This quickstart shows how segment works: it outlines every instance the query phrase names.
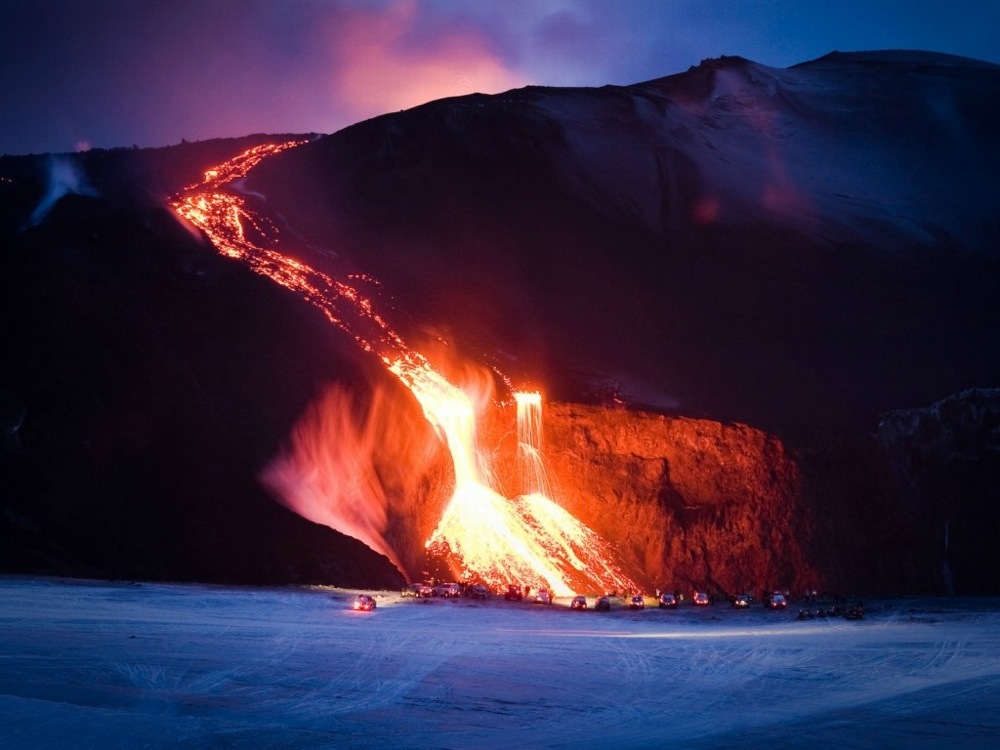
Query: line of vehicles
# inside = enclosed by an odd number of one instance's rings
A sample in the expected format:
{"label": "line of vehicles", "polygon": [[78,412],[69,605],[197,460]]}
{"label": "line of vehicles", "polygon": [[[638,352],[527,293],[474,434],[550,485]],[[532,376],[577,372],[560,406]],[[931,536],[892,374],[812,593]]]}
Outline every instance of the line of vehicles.
{"label": "line of vehicles", "polygon": [[[483,584],[463,584],[448,582],[434,584],[419,582],[408,585],[400,594],[404,597],[423,598],[438,597],[451,599],[461,597],[483,600],[493,597],[493,593]],[[652,599],[659,609],[677,609],[685,600],[684,596],[677,591],[658,593],[656,597],[648,597],[641,594],[619,597],[616,593],[596,596],[592,610],[600,612],[615,609],[642,610],[646,608],[648,600]],[[511,584],[503,591],[505,601],[529,602],[552,606],[555,600],[554,593],[546,587],[539,588],[532,594],[530,588]],[[854,620],[864,619],[864,603],[859,603],[855,606],[844,608],[834,605],[823,608],[799,610],[798,619],[838,617]],[[764,591],[760,599],[761,605],[767,610],[782,611],[788,608],[788,598],[786,593],[779,591]],[[734,609],[749,609],[757,600],[752,594],[742,593],[729,596],[729,604]],[[693,591],[690,600],[693,607],[708,607],[721,599],[711,597],[706,591]],[[372,611],[377,607],[375,597],[361,593],[354,601],[353,609],[360,611]],[[569,609],[579,611],[591,609],[587,596],[578,594],[570,598]],[[816,592],[806,598],[806,602],[816,602]]]}
{"label": "line of vehicles", "polygon": [[418,582],[410,584],[400,593],[404,597],[425,598],[436,597],[451,598],[466,597],[476,599],[487,599],[490,595],[489,589],[480,584],[464,586],[458,583],[442,583],[434,584]]}
{"label": "line of vehicles", "polygon": [[[662,592],[655,599],[657,607],[663,609],[676,609],[683,600],[683,596],[676,592]],[[773,610],[784,609],[787,605],[787,600],[781,592],[770,592],[765,594],[762,601],[764,608]],[[755,599],[749,594],[739,594],[730,597],[730,603],[733,608],[740,609],[747,609]],[[706,607],[712,605],[712,599],[706,591],[694,591],[690,600],[692,605],[696,607]],[[647,597],[637,594],[627,599],[626,607],[631,610],[641,610],[645,608],[647,603]],[[612,596],[602,596],[597,599],[594,609],[601,611],[609,611],[612,607]],[[586,597],[578,596],[571,601],[571,609],[586,609]]]}
{"label": "line of vehicles", "polygon": [[[483,600],[494,595],[482,584],[469,585],[450,582],[436,583],[417,582],[408,585],[402,592],[403,597],[426,598],[435,597],[452,598],[465,597]],[[631,610],[645,609],[650,598],[662,609],[675,609],[685,600],[680,592],[662,592],[658,592],[656,597],[647,597],[641,594],[624,597],[624,606]],[[503,591],[505,601],[528,601],[539,604],[552,605],[555,599],[553,592],[545,587],[537,588],[532,595],[530,588],[512,584]],[[765,591],[760,600],[766,610],[786,610],[788,603],[786,595],[779,591]],[[728,597],[731,607],[737,609],[748,609],[756,600],[752,594],[742,593]],[[713,604],[713,598],[705,591],[694,591],[690,598],[691,605],[698,607],[706,607]],[[621,598],[613,594],[597,596],[593,608],[597,611],[608,611],[613,608],[612,601]],[[583,595],[574,595],[570,601],[569,608],[573,610],[586,610],[590,608],[587,597]]]}

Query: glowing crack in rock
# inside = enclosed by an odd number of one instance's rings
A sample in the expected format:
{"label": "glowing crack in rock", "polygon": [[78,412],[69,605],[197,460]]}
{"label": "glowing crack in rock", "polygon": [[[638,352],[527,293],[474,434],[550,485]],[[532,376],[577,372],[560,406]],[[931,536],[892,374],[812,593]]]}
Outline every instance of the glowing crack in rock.
{"label": "glowing crack in rock", "polygon": [[[518,407],[519,462],[524,464],[523,495],[508,500],[489,486],[476,439],[477,404],[469,394],[450,382],[419,353],[409,349],[376,310],[372,300],[360,291],[360,285],[378,286],[372,278],[353,274],[346,284],[277,250],[278,228],[248,207],[246,198],[225,188],[244,178],[262,159],[300,145],[304,140],[257,146],[205,172],[203,182],[188,187],[170,203],[179,215],[205,233],[220,254],[238,260],[317,307],[333,325],[350,335],[362,349],[373,354],[413,395],[451,455],[456,486],[439,523],[425,545],[429,557],[445,560],[455,575],[499,587],[512,584],[551,588],[558,596],[580,591],[636,590],[636,585],[613,561],[616,555],[607,542],[547,497],[547,484],[541,460],[541,394],[515,394]],[[362,518],[366,497],[359,498],[348,509],[329,507],[314,513],[288,502],[289,506],[313,520],[354,536],[398,564],[397,556],[381,534],[385,518]],[[336,477],[324,485],[352,488],[367,484],[352,477]],[[351,461],[337,460],[341,472]]]}

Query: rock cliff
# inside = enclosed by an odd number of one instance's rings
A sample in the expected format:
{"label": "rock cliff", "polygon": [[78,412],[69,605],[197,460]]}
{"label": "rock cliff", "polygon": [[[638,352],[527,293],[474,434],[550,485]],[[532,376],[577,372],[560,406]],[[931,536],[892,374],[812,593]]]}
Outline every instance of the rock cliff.
{"label": "rock cliff", "polygon": [[[806,501],[799,464],[779,438],[748,426],[559,402],[545,407],[542,450],[554,499],[613,544],[637,579],[653,589],[690,591],[695,588],[726,594],[779,587],[800,590],[826,588],[833,583],[822,560],[814,559],[812,537],[815,528],[803,511]],[[509,486],[517,485],[512,470],[514,459],[510,440],[503,444],[500,480]]]}
{"label": "rock cliff", "polygon": [[[997,588],[992,540],[998,528],[997,391],[974,391],[930,408],[887,414],[877,436],[830,439],[821,444],[789,445],[775,436],[750,426],[575,404],[550,404],[545,408],[543,450],[552,496],[572,513],[614,544],[638,582],[662,590],[704,588],[721,595],[772,588],[870,594],[988,592]],[[518,486],[510,428],[498,444],[498,478],[506,487]],[[511,423],[512,412],[497,421]]]}
{"label": "rock cliff", "polygon": [[995,592],[1000,584],[1000,568],[997,564],[997,540],[1000,536],[1000,389],[972,389],[951,396],[925,408],[895,411],[884,415],[878,430],[878,440],[885,453],[888,466],[906,518],[912,519],[921,529],[921,542],[944,586],[953,593],[974,593]]}

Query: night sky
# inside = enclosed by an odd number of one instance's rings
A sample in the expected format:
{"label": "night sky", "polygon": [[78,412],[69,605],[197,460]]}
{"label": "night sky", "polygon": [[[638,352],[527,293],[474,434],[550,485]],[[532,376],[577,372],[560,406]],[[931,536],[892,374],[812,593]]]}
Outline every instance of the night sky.
{"label": "night sky", "polygon": [[634,83],[681,72],[705,58],[737,54],[768,66],[783,67],[822,56],[832,50],[919,49],[950,53],[1000,63],[1000,0],[851,0],[823,2],[812,0],[489,0],[4,0],[0,5],[0,155],[138,145],[142,147],[261,132],[335,132],[351,123],[439,98],[476,92],[495,93],[529,84],[588,86]]}

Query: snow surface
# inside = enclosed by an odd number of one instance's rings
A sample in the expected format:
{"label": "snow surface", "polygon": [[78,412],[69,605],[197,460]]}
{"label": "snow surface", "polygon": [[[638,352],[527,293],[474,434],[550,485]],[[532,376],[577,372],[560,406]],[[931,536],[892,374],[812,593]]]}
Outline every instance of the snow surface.
{"label": "snow surface", "polygon": [[797,620],[794,611],[735,611],[726,606],[601,613],[522,603],[401,599],[396,593],[378,593],[378,608],[367,614],[350,610],[356,592],[332,589],[263,589],[192,585],[110,583],[0,578],[0,748],[241,747],[245,748],[716,747],[1000,747],[1000,601],[948,599],[869,602],[866,620]]}

